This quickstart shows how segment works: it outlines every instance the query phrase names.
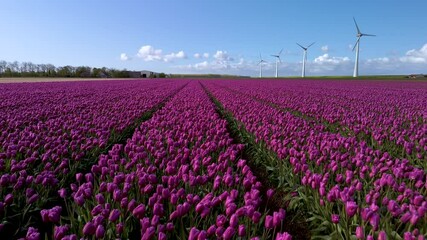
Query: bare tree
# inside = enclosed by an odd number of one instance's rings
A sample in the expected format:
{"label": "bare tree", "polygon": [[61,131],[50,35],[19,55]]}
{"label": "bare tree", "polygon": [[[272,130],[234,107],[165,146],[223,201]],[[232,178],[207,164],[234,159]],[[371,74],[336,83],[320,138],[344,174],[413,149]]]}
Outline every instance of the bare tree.
{"label": "bare tree", "polygon": [[3,60],[1,61],[0,62],[0,74],[3,74],[5,71],[7,66],[7,62]]}

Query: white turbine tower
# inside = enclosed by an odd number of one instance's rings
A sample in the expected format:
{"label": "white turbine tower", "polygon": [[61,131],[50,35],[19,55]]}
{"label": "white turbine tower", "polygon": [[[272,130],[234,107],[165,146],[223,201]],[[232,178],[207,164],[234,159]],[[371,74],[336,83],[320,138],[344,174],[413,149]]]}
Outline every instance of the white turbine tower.
{"label": "white turbine tower", "polygon": [[262,78],[262,66],[264,62],[265,62],[267,61],[263,60],[261,54],[260,55],[260,62],[259,60],[258,64],[260,67],[260,73],[259,77]]}
{"label": "white turbine tower", "polygon": [[275,77],[278,78],[278,65],[279,61],[281,64],[281,61],[280,56],[283,50],[282,48],[279,53],[276,55],[270,55],[276,58],[276,68]]}
{"label": "white turbine tower", "polygon": [[306,77],[305,76],[306,63],[307,59],[307,51],[311,46],[315,44],[315,42],[314,42],[307,47],[304,47],[301,45],[297,43],[296,44],[302,48],[304,52],[303,55],[303,59],[302,74],[302,78]]}
{"label": "white turbine tower", "polygon": [[356,54],[355,65],[354,70],[353,77],[358,77],[359,59],[359,53],[360,39],[364,36],[374,36],[376,35],[369,34],[365,34],[361,32],[354,17],[353,18],[354,22],[357,29],[357,40],[353,48],[353,52],[356,48]]}

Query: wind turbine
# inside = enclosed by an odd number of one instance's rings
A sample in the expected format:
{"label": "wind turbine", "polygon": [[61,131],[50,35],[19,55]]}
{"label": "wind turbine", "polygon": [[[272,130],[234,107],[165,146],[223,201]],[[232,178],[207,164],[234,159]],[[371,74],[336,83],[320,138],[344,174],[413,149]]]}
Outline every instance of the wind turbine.
{"label": "wind turbine", "polygon": [[356,48],[356,54],[355,65],[354,70],[353,77],[358,77],[359,59],[359,53],[360,39],[364,36],[377,36],[375,35],[369,34],[365,34],[361,32],[354,17],[353,18],[354,22],[357,29],[357,40],[354,46],[352,51],[354,51]]}
{"label": "wind turbine", "polygon": [[260,60],[258,64],[260,67],[260,76],[258,77],[262,78],[262,66],[265,61],[266,63],[266,61],[262,59],[261,52],[260,55]]}
{"label": "wind turbine", "polygon": [[280,56],[283,50],[283,47],[277,55],[270,55],[276,58],[276,70],[275,77],[278,78],[278,65],[279,61],[281,64],[281,61]]}
{"label": "wind turbine", "polygon": [[304,47],[301,45],[297,43],[296,44],[302,48],[304,52],[303,55],[303,61],[302,74],[302,78],[305,78],[305,72],[307,57],[307,51],[311,46],[315,44],[315,42],[313,42],[313,43],[306,47]]}

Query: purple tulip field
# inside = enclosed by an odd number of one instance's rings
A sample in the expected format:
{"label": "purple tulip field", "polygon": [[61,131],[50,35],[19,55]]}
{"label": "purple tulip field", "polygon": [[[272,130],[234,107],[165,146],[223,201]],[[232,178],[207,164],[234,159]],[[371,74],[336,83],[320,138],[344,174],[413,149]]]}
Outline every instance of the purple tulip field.
{"label": "purple tulip field", "polygon": [[166,80],[39,83],[16,83],[0,85],[0,239],[193,239],[392,239],[419,240],[427,238],[427,82],[324,80]]}

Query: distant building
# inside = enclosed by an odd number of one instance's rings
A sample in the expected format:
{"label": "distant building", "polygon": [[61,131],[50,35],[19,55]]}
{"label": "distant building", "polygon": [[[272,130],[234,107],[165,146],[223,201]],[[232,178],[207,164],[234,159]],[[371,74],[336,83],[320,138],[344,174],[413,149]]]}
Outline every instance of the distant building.
{"label": "distant building", "polygon": [[108,78],[109,77],[106,73],[102,72],[101,71],[98,75],[98,77],[103,78]]}
{"label": "distant building", "polygon": [[422,74],[410,74],[412,75],[408,75],[407,78],[415,79],[419,78],[423,78],[427,77],[427,76],[426,76]]}
{"label": "distant building", "polygon": [[158,73],[150,71],[145,71],[145,70],[143,71],[130,71],[128,72],[130,77],[133,78],[158,78],[160,77],[160,73]]}

